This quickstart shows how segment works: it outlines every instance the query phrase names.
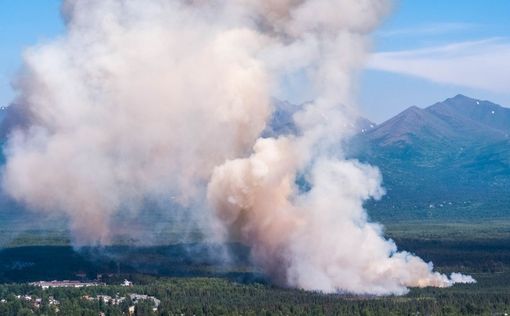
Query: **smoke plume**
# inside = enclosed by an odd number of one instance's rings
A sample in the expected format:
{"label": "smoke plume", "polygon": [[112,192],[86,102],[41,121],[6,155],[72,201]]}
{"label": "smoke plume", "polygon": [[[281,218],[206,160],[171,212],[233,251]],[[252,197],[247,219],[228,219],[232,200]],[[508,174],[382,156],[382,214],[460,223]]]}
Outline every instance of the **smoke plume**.
{"label": "smoke plume", "polygon": [[[311,290],[376,294],[404,294],[408,287],[449,286],[456,282],[473,282],[472,278],[458,274],[448,277],[433,271],[432,265],[407,252],[399,252],[392,241],[384,239],[381,226],[368,221],[363,205],[364,200],[382,197],[381,176],[376,168],[345,159],[341,150],[343,142],[354,133],[352,126],[357,117],[353,95],[357,72],[363,63],[369,44],[369,35],[388,12],[391,4],[384,0],[144,0],[65,0],[62,9],[67,26],[66,35],[30,49],[25,53],[25,69],[19,83],[20,91],[17,103],[23,106],[29,123],[13,132],[6,148],[7,159],[2,184],[11,196],[39,212],[64,214],[69,218],[75,244],[110,243],[114,216],[123,212],[138,212],[147,201],[165,201],[177,204],[197,214],[193,218],[208,224],[204,229],[213,239],[238,240],[251,247],[254,261],[280,284]],[[293,116],[300,133],[272,138],[260,138],[273,110],[270,97],[282,90],[283,82],[298,76],[314,99]],[[311,188],[307,191],[296,184],[299,177]]]}

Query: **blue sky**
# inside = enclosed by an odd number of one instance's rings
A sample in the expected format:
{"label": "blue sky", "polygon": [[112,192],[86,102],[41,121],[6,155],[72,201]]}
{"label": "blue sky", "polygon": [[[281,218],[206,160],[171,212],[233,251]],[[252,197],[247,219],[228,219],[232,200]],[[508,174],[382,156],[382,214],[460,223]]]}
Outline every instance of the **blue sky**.
{"label": "blue sky", "polygon": [[[375,35],[374,44],[374,54],[370,59],[366,70],[362,71],[359,101],[364,116],[376,122],[381,122],[411,105],[425,106],[460,93],[477,98],[490,100],[505,106],[510,106],[510,0],[400,0],[395,3],[395,9]],[[43,42],[61,34],[65,30],[59,14],[60,0],[0,0],[0,105],[8,104],[14,94],[10,83],[20,65],[23,49],[34,44]]]}
{"label": "blue sky", "polygon": [[21,56],[25,47],[51,39],[64,31],[64,27],[61,21],[59,12],[60,4],[60,0],[0,0],[0,105],[7,105],[14,95],[10,84],[21,63]]}
{"label": "blue sky", "polygon": [[376,33],[374,47],[375,55],[362,75],[359,101],[364,115],[378,123],[412,105],[426,106],[460,93],[476,98],[490,100],[505,106],[510,106],[510,1],[506,0],[401,0],[396,3],[393,13]]}

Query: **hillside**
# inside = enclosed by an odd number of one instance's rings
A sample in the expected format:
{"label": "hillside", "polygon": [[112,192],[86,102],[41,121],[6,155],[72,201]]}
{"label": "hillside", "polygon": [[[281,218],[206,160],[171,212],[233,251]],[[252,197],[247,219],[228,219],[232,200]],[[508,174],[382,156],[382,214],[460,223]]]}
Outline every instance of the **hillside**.
{"label": "hillside", "polygon": [[381,169],[388,193],[381,202],[372,202],[368,204],[372,216],[379,219],[392,218],[450,218],[465,219],[475,217],[497,217],[510,215],[510,198],[507,191],[510,186],[510,110],[490,102],[472,99],[462,95],[456,96],[423,109],[411,107],[368,132],[358,136],[354,142],[356,150],[351,155],[364,161],[376,165]]}
{"label": "hillside", "polygon": [[[387,195],[380,201],[369,201],[367,205],[371,217],[384,222],[399,219],[442,219],[467,220],[475,218],[494,218],[505,217],[510,214],[510,148],[510,109],[501,106],[488,101],[477,100],[461,95],[454,97],[422,109],[415,106],[409,108],[379,125],[360,117],[355,127],[360,132],[346,147],[349,157],[361,160],[379,167],[382,172]],[[286,135],[300,133],[292,118],[303,106],[275,100],[275,110],[269,125],[264,132],[264,136]],[[8,131],[14,126],[24,124],[18,107],[10,107],[0,113],[4,123],[0,125],[2,141],[4,143]],[[0,194],[0,207],[4,208],[3,217],[10,217],[21,212],[19,205],[13,204]]]}
{"label": "hillside", "polygon": [[[383,221],[415,219],[468,220],[475,218],[498,218],[510,215],[510,196],[507,191],[510,186],[510,109],[488,101],[479,100],[460,95],[453,97],[424,108],[412,106],[381,124],[377,125],[363,118],[358,119],[357,128],[359,133],[346,147],[349,157],[361,160],[379,167],[382,172],[387,195],[380,201],[371,201],[367,203],[371,217]],[[300,133],[293,122],[292,115],[301,108],[286,102],[276,103],[276,109],[271,122],[264,135],[269,136]]]}

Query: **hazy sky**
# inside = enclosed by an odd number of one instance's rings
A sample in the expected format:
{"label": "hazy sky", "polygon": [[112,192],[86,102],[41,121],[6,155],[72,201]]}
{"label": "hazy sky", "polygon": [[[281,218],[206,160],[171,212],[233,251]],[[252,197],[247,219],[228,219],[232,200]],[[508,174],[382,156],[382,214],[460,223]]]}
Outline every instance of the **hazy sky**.
{"label": "hazy sky", "polygon": [[[487,99],[505,106],[510,106],[510,0],[401,0],[396,3],[394,12],[375,36],[374,53],[361,77],[360,95],[359,102],[366,117],[379,123],[412,105],[425,106],[460,93],[476,98]],[[43,42],[62,33],[64,29],[59,13],[60,0],[0,0],[0,105],[7,105],[14,94],[10,83],[20,65],[23,49],[30,45]]]}

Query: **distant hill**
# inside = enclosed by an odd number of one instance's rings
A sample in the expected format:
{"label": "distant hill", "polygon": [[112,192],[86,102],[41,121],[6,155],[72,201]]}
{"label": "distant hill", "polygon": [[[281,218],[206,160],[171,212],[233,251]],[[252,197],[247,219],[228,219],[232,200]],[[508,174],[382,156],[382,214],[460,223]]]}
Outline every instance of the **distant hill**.
{"label": "distant hill", "polygon": [[301,109],[303,108],[303,105],[297,105],[284,101],[273,99],[274,111],[270,119],[270,121],[263,133],[262,133],[264,137],[271,137],[281,135],[294,135],[298,133],[298,130],[295,124],[293,119],[293,115]]}
{"label": "distant hill", "polygon": [[[268,125],[261,135],[264,137],[272,137],[282,135],[294,135],[299,134],[299,129],[296,125],[293,118],[294,114],[302,109],[306,103],[298,105],[276,99],[273,99],[274,112],[271,117]],[[354,125],[355,132],[362,133],[366,133],[375,128],[377,124],[363,117],[359,117]]]}
{"label": "distant hill", "polygon": [[461,94],[423,109],[413,106],[383,123],[366,134],[369,140],[383,146],[389,146],[422,143],[431,145],[448,143],[454,146],[459,144],[486,143],[509,139],[510,129],[510,109],[502,107],[491,102],[472,99]]}
{"label": "distant hill", "polygon": [[[371,201],[366,204],[372,218],[383,221],[405,219],[414,220],[418,219],[471,220],[475,218],[491,218],[506,217],[510,215],[510,109],[490,102],[458,95],[424,108],[412,106],[379,125],[361,117],[356,124],[358,134],[346,147],[348,156],[379,167],[382,173],[387,194],[381,201]],[[276,110],[264,135],[269,136],[300,133],[291,116],[303,107],[286,102],[275,101]]]}
{"label": "distant hill", "polygon": [[372,202],[368,204],[372,216],[376,218],[407,218],[412,219],[435,218],[452,218],[497,217],[510,215],[510,110],[488,101],[477,100],[462,95],[458,95],[423,109],[414,106],[409,108],[366,133],[358,135],[353,142],[354,149],[350,156],[378,166],[383,173],[385,186],[389,192],[381,202]]}
{"label": "distant hill", "polygon": [[[415,106],[409,108],[379,125],[361,117],[354,126],[358,133],[346,147],[349,157],[378,166],[382,172],[387,193],[381,201],[368,201],[367,206],[371,217],[380,221],[438,219],[470,220],[481,218],[509,217],[510,210],[510,109],[489,102],[458,95],[422,109]],[[292,116],[304,106],[274,100],[275,110],[263,136],[291,135],[299,133]],[[8,132],[14,126],[26,124],[22,111],[17,106],[0,111],[0,142],[4,143]],[[4,214],[23,213],[0,193],[0,208],[4,209]],[[5,213],[6,207],[12,211]],[[2,155],[0,163],[4,160]]]}

